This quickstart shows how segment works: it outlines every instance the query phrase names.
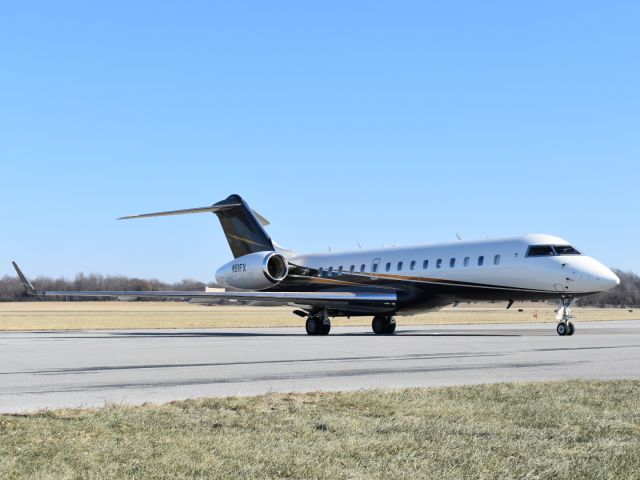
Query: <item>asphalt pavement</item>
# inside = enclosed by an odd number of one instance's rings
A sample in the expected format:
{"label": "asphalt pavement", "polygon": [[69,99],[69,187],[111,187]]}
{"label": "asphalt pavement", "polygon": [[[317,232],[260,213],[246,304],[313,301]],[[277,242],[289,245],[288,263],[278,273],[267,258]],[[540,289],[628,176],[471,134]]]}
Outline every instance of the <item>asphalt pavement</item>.
{"label": "asphalt pavement", "polygon": [[301,328],[30,332],[0,332],[0,412],[25,412],[45,408],[102,406],[108,403],[136,404],[211,396],[252,395],[273,392],[415,387],[520,381],[557,380],[578,378],[601,379],[640,378],[640,321],[577,323],[575,336],[561,337],[556,334],[554,324],[416,326],[402,326],[400,317],[396,336],[376,336],[367,327],[334,327],[327,337],[308,336]]}

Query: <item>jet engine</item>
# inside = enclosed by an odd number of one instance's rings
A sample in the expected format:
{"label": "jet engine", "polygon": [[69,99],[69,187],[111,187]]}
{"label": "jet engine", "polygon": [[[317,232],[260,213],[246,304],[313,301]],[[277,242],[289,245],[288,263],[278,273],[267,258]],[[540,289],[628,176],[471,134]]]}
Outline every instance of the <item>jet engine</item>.
{"label": "jet engine", "polygon": [[235,289],[246,290],[262,290],[273,286],[285,279],[288,273],[288,263],[284,256],[278,253],[271,251],[264,251],[252,253],[238,257],[218,269],[216,273],[216,280],[219,285]]}

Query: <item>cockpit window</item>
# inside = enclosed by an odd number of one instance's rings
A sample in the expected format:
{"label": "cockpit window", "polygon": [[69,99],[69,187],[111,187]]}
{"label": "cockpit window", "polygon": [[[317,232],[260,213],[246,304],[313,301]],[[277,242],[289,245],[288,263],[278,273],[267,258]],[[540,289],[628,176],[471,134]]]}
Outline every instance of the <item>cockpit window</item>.
{"label": "cockpit window", "polygon": [[555,255],[552,245],[538,245],[536,246],[530,246],[527,253],[527,257],[546,256],[551,256]]}
{"label": "cockpit window", "polygon": [[581,255],[581,253],[573,247],[569,245],[533,245],[528,248],[527,257],[554,256],[555,255]]}
{"label": "cockpit window", "polygon": [[569,245],[555,245],[554,248],[555,250],[557,255],[580,255],[580,252],[573,247]]}

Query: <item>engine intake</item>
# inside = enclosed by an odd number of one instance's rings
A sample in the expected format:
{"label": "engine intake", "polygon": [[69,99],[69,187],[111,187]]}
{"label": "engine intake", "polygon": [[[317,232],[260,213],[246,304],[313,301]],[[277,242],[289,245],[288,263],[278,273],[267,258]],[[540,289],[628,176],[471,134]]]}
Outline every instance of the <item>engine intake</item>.
{"label": "engine intake", "polygon": [[275,283],[278,283],[283,280],[287,276],[288,270],[288,264],[286,259],[281,255],[275,253],[267,257],[266,262],[266,268],[264,271],[267,278]]}
{"label": "engine intake", "polygon": [[263,252],[257,252],[238,257],[221,267],[216,273],[216,279],[217,283],[223,286],[236,289],[247,290],[261,290],[269,288],[277,284],[286,278],[288,271],[288,262],[282,255],[272,251],[267,251]]}

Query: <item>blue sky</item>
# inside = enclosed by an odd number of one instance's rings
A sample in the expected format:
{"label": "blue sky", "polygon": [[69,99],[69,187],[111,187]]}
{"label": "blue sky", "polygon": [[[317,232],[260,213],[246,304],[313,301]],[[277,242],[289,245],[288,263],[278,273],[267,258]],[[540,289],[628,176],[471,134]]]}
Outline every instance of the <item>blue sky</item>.
{"label": "blue sky", "polygon": [[272,222],[269,232],[279,244],[302,251],[353,249],[359,241],[364,247],[454,240],[456,231],[467,239],[535,232],[558,234],[610,266],[640,272],[638,207],[640,196],[640,2],[473,2],[327,2],[97,2],[15,2],[4,2],[0,19],[0,140],[1,204],[0,274],[13,274],[9,261],[15,258],[30,275],[72,276],[81,271],[176,280],[187,277],[208,280],[231,255],[214,215],[199,215],[121,222],[113,220],[121,215],[208,205],[237,192]]}

